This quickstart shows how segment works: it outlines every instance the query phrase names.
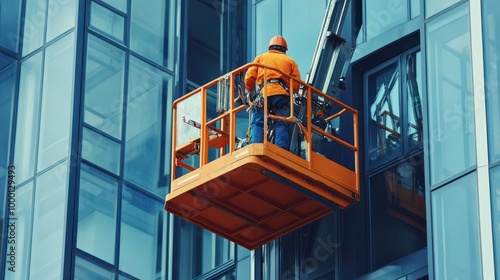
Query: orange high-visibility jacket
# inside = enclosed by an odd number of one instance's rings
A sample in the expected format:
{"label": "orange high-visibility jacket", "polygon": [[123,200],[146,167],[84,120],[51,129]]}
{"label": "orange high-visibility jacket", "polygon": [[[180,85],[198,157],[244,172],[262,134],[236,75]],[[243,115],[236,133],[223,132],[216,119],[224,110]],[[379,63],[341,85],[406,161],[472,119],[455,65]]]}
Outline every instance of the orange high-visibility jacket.
{"label": "orange high-visibility jacket", "polygon": [[[280,78],[284,80],[289,88],[289,77],[292,77],[299,80],[301,79],[297,63],[290,57],[284,53],[277,50],[271,50],[258,56],[254,59],[254,63],[258,63],[270,67],[278,69],[290,76],[287,76],[286,76],[276,71],[269,69],[267,71],[267,80]],[[245,86],[246,90],[251,91],[254,89],[256,84],[261,85],[263,81],[265,69],[260,67],[252,66],[247,70],[245,77]],[[267,94],[268,96],[282,94],[290,94],[278,83],[269,83],[271,84],[264,83],[264,88],[260,91],[264,94]],[[298,92],[299,86],[298,82],[294,82],[293,92]]]}

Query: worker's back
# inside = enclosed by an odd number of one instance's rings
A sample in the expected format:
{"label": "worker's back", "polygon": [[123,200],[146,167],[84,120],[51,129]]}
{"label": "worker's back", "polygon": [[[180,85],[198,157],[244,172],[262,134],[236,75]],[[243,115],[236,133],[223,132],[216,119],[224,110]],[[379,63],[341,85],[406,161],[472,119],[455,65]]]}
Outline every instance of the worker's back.
{"label": "worker's back", "polygon": [[[254,62],[268,66],[268,67],[278,69],[287,75],[283,76],[280,72],[269,69],[265,72],[263,68],[252,67],[246,72],[246,89],[252,89],[255,84],[255,79],[252,77],[257,77],[257,82],[259,86],[261,85],[265,74],[267,79],[267,80],[276,79],[282,79],[288,81],[288,77],[292,77],[300,80],[300,75],[297,64],[293,59],[282,52],[277,50],[271,50],[260,55],[255,58]],[[263,89],[262,92],[268,95],[284,94],[288,94],[280,83],[272,83],[270,84],[265,84],[266,90]],[[294,87],[294,92],[298,92],[298,83]]]}

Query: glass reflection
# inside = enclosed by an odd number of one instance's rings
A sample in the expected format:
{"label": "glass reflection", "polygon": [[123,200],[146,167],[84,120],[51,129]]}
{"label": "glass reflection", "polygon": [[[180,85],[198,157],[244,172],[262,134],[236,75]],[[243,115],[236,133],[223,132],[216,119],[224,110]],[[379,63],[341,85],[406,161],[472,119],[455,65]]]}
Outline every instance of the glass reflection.
{"label": "glass reflection", "polygon": [[485,73],[486,93],[488,121],[489,157],[491,163],[500,161],[500,72],[498,68],[500,64],[500,46],[499,42],[500,34],[500,2],[495,0],[486,0],[482,1],[483,9],[483,37]]}
{"label": "glass reflection", "polygon": [[165,227],[163,203],[155,200],[129,187],[124,187],[122,197],[122,208],[120,242],[120,261],[119,266],[120,270],[140,279],[160,279],[165,277],[166,251]]}
{"label": "glass reflection", "polygon": [[38,172],[68,156],[70,129],[72,117],[73,94],[74,90],[73,86],[74,76],[74,33],[70,33],[46,49],[43,86],[42,102],[40,126],[40,135],[38,165]]}
{"label": "glass reflection", "polygon": [[418,250],[426,247],[426,226],[424,165],[422,154],[370,178],[370,194],[372,230],[372,250],[375,267],[380,267]]}
{"label": "glass reflection", "polygon": [[14,162],[18,170],[16,176],[18,185],[19,184],[34,176],[36,159],[36,145],[38,137],[40,102],[41,98],[42,62],[42,52],[39,52],[21,64],[21,76],[20,81],[17,114],[16,137],[15,143]]}
{"label": "glass reflection", "polygon": [[456,3],[460,2],[462,0],[441,0],[439,1],[424,1],[425,9],[425,14],[426,18],[428,18],[437,13],[447,8]]}
{"label": "glass reflection", "polygon": [[22,2],[20,1],[2,1],[0,8],[0,46],[17,53],[19,45],[20,33],[19,35],[20,23],[21,6]]}
{"label": "glass reflection", "polygon": [[365,0],[366,10],[366,38],[369,40],[402,23],[408,20],[408,0],[392,0],[388,1],[384,0]]}
{"label": "glass reflection", "polygon": [[[174,14],[173,3],[176,1],[154,0],[150,0],[146,6],[143,1],[137,0],[131,0],[131,11],[130,42],[130,49],[154,62],[172,69],[173,68],[174,34],[173,24]],[[206,30],[209,26],[205,26],[202,30]],[[194,1],[191,1],[190,6]],[[207,15],[203,15],[201,18]]]}
{"label": "glass reflection", "polygon": [[53,39],[67,31],[75,26],[76,18],[76,8],[78,1],[70,1],[52,0],[48,0],[47,30],[47,35],[46,42],[49,42]]}
{"label": "glass reflection", "polygon": [[93,168],[86,165],[82,165],[81,172],[79,197],[78,218],[77,248],[81,249],[112,264],[114,263],[115,255],[115,239],[117,212],[118,188],[118,182],[114,179]]}
{"label": "glass reflection", "polygon": [[75,280],[86,280],[90,279],[95,280],[105,280],[114,279],[114,274],[113,272],[88,261],[84,259],[77,255],[75,258],[75,268],[74,270]]}
{"label": "glass reflection", "polygon": [[368,84],[369,124],[369,148],[370,161],[376,161],[381,159],[390,157],[400,152],[401,141],[400,82],[400,72],[397,64],[393,64],[373,75],[369,79]]}
{"label": "glass reflection", "polygon": [[126,13],[127,12],[127,8],[128,0],[101,0],[104,2],[116,8],[122,12]]}
{"label": "glass reflection", "polygon": [[125,57],[123,51],[89,34],[88,45],[86,68],[85,95],[85,106],[84,121],[96,128],[118,139],[121,139],[123,102]]}
{"label": "glass reflection", "polygon": [[47,0],[26,0],[25,9],[24,24],[24,28],[22,37],[23,47],[22,51],[23,57],[35,50],[42,46],[44,38],[45,32],[45,25],[47,10]]}
{"label": "glass reflection", "polygon": [[[500,166],[491,169],[490,172],[491,197],[492,213],[492,219],[493,237],[495,256],[495,267],[500,267]],[[496,268],[496,279],[500,279],[500,270]]]}
{"label": "glass reflection", "polygon": [[119,174],[120,160],[120,144],[99,133],[95,132],[90,129],[84,127],[83,131],[82,154],[82,158],[83,158],[107,170],[116,174]]}
{"label": "glass reflection", "polygon": [[[310,66],[318,37],[321,30],[323,19],[327,5],[326,1],[287,0],[282,2],[282,11],[283,17],[282,21],[283,35],[286,40],[289,47],[288,55],[295,59],[299,67],[299,70],[302,75],[302,79],[305,79],[305,75],[308,71]],[[267,42],[263,42],[264,46],[257,46],[257,48],[264,48],[267,52]],[[271,34],[266,40],[270,40],[275,34]],[[300,20],[297,20],[297,15],[300,15]],[[270,20],[266,18],[266,23]]]}
{"label": "glass reflection", "polygon": [[162,121],[163,115],[162,104],[164,104],[164,95],[167,91],[169,84],[169,77],[163,72],[151,66],[136,58],[131,57],[130,62],[128,96],[125,153],[125,166],[124,175],[125,179],[133,183],[162,197],[166,194],[166,179],[163,173],[163,169],[165,150],[165,142],[162,136],[162,130],[165,126]]}
{"label": "glass reflection", "polygon": [[68,173],[67,162],[63,162],[41,175],[36,182],[32,240],[30,270],[30,279],[62,279],[62,263],[63,263],[66,220],[66,206],[68,186],[68,181],[67,177]]}
{"label": "glass reflection", "polygon": [[434,275],[435,279],[482,279],[480,246],[479,241],[478,203],[477,188],[477,175],[473,173],[431,192],[432,213],[432,217],[434,264]]}
{"label": "glass reflection", "polygon": [[92,1],[91,6],[91,12],[90,25],[105,35],[120,42],[124,42],[124,34],[125,18],[100,5]]}
{"label": "glass reflection", "polygon": [[5,280],[15,279],[19,280],[28,279],[30,254],[30,250],[32,246],[31,237],[32,232],[33,216],[33,182],[30,182],[25,185],[21,186],[16,189],[16,226],[17,224],[16,240],[21,241],[16,243],[16,268],[15,272],[8,271],[9,263],[6,264],[5,276]]}
{"label": "glass reflection", "polygon": [[255,23],[255,34],[257,34],[255,39],[255,43],[256,55],[268,51],[268,47],[269,41],[274,35],[280,34],[279,29],[279,17],[275,16],[279,14],[279,4],[278,0],[267,0],[265,1],[261,1],[255,5],[255,12],[256,16]]}
{"label": "glass reflection", "polygon": [[463,5],[431,22],[426,27],[427,47],[427,68],[428,104],[430,173],[431,185],[444,180],[473,166],[476,162],[475,153],[474,100],[472,91],[471,52],[468,5]]}
{"label": "glass reflection", "polygon": [[423,121],[421,95],[421,77],[420,73],[422,73],[421,64],[421,53],[417,52],[406,57],[407,77],[406,76],[407,92],[407,102],[408,126],[407,130],[408,136],[408,143],[410,147],[421,147],[423,139]]}

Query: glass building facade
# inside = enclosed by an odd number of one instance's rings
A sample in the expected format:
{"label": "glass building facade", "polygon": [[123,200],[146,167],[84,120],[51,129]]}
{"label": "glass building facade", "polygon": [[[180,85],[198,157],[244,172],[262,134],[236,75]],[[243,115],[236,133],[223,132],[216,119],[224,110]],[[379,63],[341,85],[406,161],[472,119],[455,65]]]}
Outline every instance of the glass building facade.
{"label": "glass building facade", "polygon": [[253,60],[254,56],[266,51],[269,39],[279,33],[288,40],[288,54],[298,62],[302,78],[306,81],[328,1],[288,0],[153,0],[145,2],[137,0],[4,0],[0,4],[0,180],[0,266],[0,279],[318,279],[500,279],[500,125],[499,72],[500,4],[495,0],[448,0],[444,1],[408,0],[352,0],[341,35],[355,50],[346,79],[347,89],[339,95],[340,100],[360,112],[359,132],[361,137],[361,202],[325,217],[257,249],[252,252],[162,210],[170,187],[172,103],[175,99],[220,76]]}

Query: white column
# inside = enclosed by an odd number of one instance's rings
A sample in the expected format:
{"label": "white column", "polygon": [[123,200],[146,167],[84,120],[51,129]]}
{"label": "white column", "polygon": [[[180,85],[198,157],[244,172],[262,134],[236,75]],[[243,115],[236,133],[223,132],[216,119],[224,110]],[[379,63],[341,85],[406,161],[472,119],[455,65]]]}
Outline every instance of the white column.
{"label": "white column", "polygon": [[494,253],[493,244],[491,205],[488,153],[487,120],[486,110],[485,83],[483,48],[482,23],[481,0],[470,0],[470,15],[472,66],[474,114],[475,123],[476,139],[477,173],[479,216],[480,244],[483,279],[495,279]]}

